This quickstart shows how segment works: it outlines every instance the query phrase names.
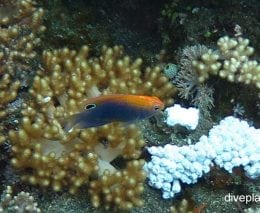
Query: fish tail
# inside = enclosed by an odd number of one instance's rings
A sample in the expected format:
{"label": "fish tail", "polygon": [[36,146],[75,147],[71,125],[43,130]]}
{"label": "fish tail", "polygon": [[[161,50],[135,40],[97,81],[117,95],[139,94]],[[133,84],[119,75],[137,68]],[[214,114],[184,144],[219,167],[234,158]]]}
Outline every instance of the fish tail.
{"label": "fish tail", "polygon": [[66,132],[70,132],[76,125],[77,124],[78,114],[74,114],[76,115],[73,115],[67,118],[62,120],[61,123],[62,126],[64,131]]}

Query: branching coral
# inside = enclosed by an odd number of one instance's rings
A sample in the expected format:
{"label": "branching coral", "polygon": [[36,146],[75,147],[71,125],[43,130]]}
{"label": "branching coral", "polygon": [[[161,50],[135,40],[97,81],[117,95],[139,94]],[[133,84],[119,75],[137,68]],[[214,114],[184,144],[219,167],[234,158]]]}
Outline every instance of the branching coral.
{"label": "branching coral", "polygon": [[259,155],[260,139],[259,141],[260,130],[250,126],[247,122],[238,119],[230,116],[223,119],[220,124],[213,127],[208,134],[208,137],[203,135],[196,144],[183,146],[179,147],[175,145],[168,144],[163,147],[157,146],[149,147],[148,150],[152,156],[151,161],[145,164],[144,169],[147,171],[149,179],[149,185],[155,188],[162,190],[164,199],[172,198],[181,191],[181,185],[179,181],[189,184],[196,183],[201,176],[209,172],[213,163],[226,170],[230,173],[232,173],[235,167],[243,166],[247,176],[253,179],[257,179],[260,175]]}
{"label": "branching coral", "polygon": [[[0,95],[0,104],[1,116],[5,114],[4,107],[7,103],[15,99],[16,95],[21,83],[21,80],[25,78],[25,73],[31,72],[28,66],[36,56],[35,47],[39,44],[40,40],[37,36],[37,33],[44,31],[45,27],[42,25],[43,9],[41,8],[37,9],[34,2],[31,0],[19,0],[17,1],[2,1],[0,5],[0,53],[0,86],[1,90]],[[15,78],[19,78],[20,80],[14,80]]]}
{"label": "branching coral", "polygon": [[179,205],[174,204],[176,205],[170,207],[170,211],[168,212],[173,213],[199,213],[204,212],[203,210],[205,209],[206,205],[203,203],[197,207],[194,208],[193,206],[194,206],[193,202],[189,201],[185,198],[181,200],[178,204]]}
{"label": "branching coral", "polygon": [[203,82],[209,78],[209,74],[217,75],[221,77],[226,79],[231,82],[242,82],[242,83],[255,85],[259,90],[260,86],[260,64],[255,60],[250,60],[250,56],[254,53],[254,48],[249,46],[249,40],[241,37],[237,38],[232,38],[225,36],[219,39],[217,43],[218,47],[218,52],[214,52],[213,50],[209,49],[206,53],[202,54],[200,59],[192,61],[192,64],[199,76],[199,81]]}
{"label": "branching coral", "polygon": [[[7,103],[15,99],[17,95],[17,90],[19,89],[20,83],[19,81],[11,82],[11,78],[9,74],[4,74],[0,80],[0,90],[1,88],[0,95],[0,106],[2,106]],[[1,117],[5,115],[7,113],[4,111],[1,113]]]}
{"label": "branching coral", "polygon": [[[215,50],[211,49],[203,45],[188,46],[182,49],[180,53],[180,69],[177,73],[173,81],[178,89],[180,97],[190,101],[195,106],[200,109],[200,117],[199,126],[196,131],[192,136],[196,140],[199,138],[201,133],[206,133],[212,125],[210,111],[214,104],[213,94],[214,90],[212,87],[208,86],[212,82],[207,82],[210,75],[218,76],[219,78],[223,78],[230,82],[249,84],[251,89],[255,90],[257,92],[259,88],[260,76],[260,66],[258,61],[249,59],[255,50],[249,46],[249,40],[241,37],[235,38],[231,38],[224,36],[217,41],[218,48]],[[221,89],[223,81],[215,81],[214,85],[216,89]],[[218,92],[215,98],[225,98],[224,93]]]}
{"label": "branching coral", "polygon": [[[110,203],[111,202],[119,206],[120,209],[124,209],[128,210],[135,206],[143,206],[143,201],[139,198],[142,193],[144,189],[143,182],[146,176],[142,168],[144,164],[143,160],[136,160],[128,162],[125,170],[116,172],[111,174],[106,171],[100,180],[93,181],[90,186],[90,192],[92,196],[92,204],[97,207],[104,203]],[[105,204],[105,209],[110,207],[106,204]]]}
{"label": "branching coral", "polygon": [[171,206],[170,209],[170,213],[191,213],[193,212],[190,207],[190,204],[187,199],[182,199],[178,205]]}
{"label": "branching coral", "polygon": [[1,196],[0,208],[0,212],[23,212],[34,213],[41,212],[41,211],[38,207],[38,205],[35,201],[34,203],[34,198],[28,193],[23,191],[18,193],[16,196],[13,196],[13,190],[11,186],[7,186],[6,190],[4,192]]}
{"label": "branching coral", "polygon": [[[190,100],[192,104],[200,109],[201,117],[200,125],[201,124],[206,121],[210,121],[210,109],[214,106],[213,97],[213,88],[208,86],[206,81],[210,75],[215,75],[225,79],[230,82],[240,82],[254,86],[258,89],[260,88],[260,66],[258,61],[249,59],[255,50],[249,46],[249,40],[241,37],[237,38],[231,38],[224,36],[217,41],[218,49],[216,50],[210,49],[204,45],[188,46],[183,49],[180,54],[180,69],[173,81],[179,90],[179,97]],[[205,128],[201,125],[201,130]]]}
{"label": "branching coral", "polygon": [[1,134],[0,137],[0,144],[2,144],[5,140],[5,136]]}
{"label": "branching coral", "polygon": [[[18,90],[22,84],[24,86],[28,84],[28,82],[26,82],[30,75],[32,67],[31,65],[36,56],[35,49],[41,40],[36,35],[46,29],[42,24],[43,12],[44,12],[42,8],[36,8],[35,3],[31,0],[19,0],[15,1],[11,1],[1,1],[0,6],[0,118],[2,118],[9,114],[7,104],[16,98]],[[5,141],[4,132],[0,138],[0,142]]]}
{"label": "branching coral", "polygon": [[[144,145],[140,130],[132,125],[126,128],[121,123],[115,123],[97,128],[86,129],[81,131],[74,129],[68,133],[62,129],[62,121],[68,118],[72,114],[78,112],[82,100],[96,95],[117,93],[154,95],[160,97],[167,104],[172,103],[172,96],[174,92],[174,87],[162,73],[159,67],[148,68],[142,73],[141,69],[142,59],[137,59],[132,62],[129,56],[124,56],[122,46],[116,46],[112,48],[103,47],[101,56],[94,58],[89,57],[89,46],[83,46],[79,51],[64,49],[52,51],[44,51],[43,56],[43,69],[39,70],[30,92],[32,100],[24,105],[23,116],[20,128],[17,132],[11,131],[9,135],[13,145],[12,149],[13,153],[12,164],[24,172],[22,179],[34,185],[39,185],[43,187],[50,187],[57,192],[67,187],[71,193],[75,193],[79,187],[90,182],[92,199],[94,206],[104,205],[108,207],[115,203],[122,209],[126,203],[126,208],[141,205],[140,195],[144,177],[142,170],[142,161],[132,160],[138,158]],[[119,171],[109,163],[119,155],[130,160],[125,169]],[[110,191],[112,196],[106,197]],[[131,179],[126,180],[125,174]],[[96,176],[102,177],[96,181]]]}

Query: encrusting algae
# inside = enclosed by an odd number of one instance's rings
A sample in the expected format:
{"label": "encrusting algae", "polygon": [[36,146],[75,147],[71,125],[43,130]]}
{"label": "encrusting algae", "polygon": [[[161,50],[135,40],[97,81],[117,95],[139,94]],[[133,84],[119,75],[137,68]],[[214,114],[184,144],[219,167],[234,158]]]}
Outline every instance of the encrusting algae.
{"label": "encrusting algae", "polygon": [[[71,50],[67,48],[51,51],[44,51],[43,56],[43,66],[34,79],[33,85],[30,91],[32,99],[23,106],[21,126],[18,131],[10,131],[9,135],[12,142],[12,158],[11,162],[14,167],[22,171],[22,180],[34,185],[51,188],[55,191],[60,191],[64,189],[69,189],[70,193],[74,193],[82,186],[88,184],[92,202],[95,207],[104,206],[108,208],[116,206],[122,209],[129,209],[135,206],[140,206],[143,202],[141,198],[145,176],[143,169],[144,161],[139,159],[144,142],[140,131],[136,125],[125,126],[120,123],[113,123],[96,128],[91,128],[80,130],[76,128],[68,132],[64,131],[61,121],[78,112],[81,100],[100,95],[113,94],[137,94],[158,96],[166,104],[172,104],[172,97],[175,92],[174,87],[162,73],[159,67],[146,68],[144,72],[141,71],[142,59],[139,58],[132,62],[129,56],[124,56],[122,46],[116,46],[109,48],[104,46],[100,57],[89,58],[89,46],[83,46],[79,51]],[[117,156],[121,156],[128,161],[124,169],[117,169],[111,163]]]}

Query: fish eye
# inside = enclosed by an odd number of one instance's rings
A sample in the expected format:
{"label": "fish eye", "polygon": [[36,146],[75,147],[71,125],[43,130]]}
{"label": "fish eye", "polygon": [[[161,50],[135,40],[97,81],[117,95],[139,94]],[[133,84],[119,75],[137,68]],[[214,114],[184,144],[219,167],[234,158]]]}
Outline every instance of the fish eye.
{"label": "fish eye", "polygon": [[154,106],[154,110],[157,111],[161,108],[158,106]]}
{"label": "fish eye", "polygon": [[96,104],[89,104],[85,106],[85,109],[88,110],[96,107]]}

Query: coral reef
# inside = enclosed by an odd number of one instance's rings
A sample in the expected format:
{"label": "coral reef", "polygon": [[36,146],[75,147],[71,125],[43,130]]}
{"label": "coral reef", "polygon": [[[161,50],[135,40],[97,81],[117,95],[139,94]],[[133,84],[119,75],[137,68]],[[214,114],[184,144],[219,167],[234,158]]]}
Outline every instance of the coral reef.
{"label": "coral reef", "polygon": [[[112,174],[105,172],[100,180],[92,181],[90,185],[90,193],[92,196],[92,202],[94,207],[98,207],[102,204],[107,210],[109,207],[106,203],[114,202],[112,203],[116,205],[121,209],[131,210],[135,206],[139,207],[143,205],[143,200],[139,199],[141,193],[142,194],[144,190],[143,182],[146,177],[145,172],[142,170],[144,163],[143,159],[139,161],[135,160],[128,163],[125,170],[116,172]],[[99,199],[103,196],[104,200]],[[103,203],[105,199],[105,206]]]}
{"label": "coral reef", "polygon": [[30,0],[20,0],[18,1],[5,1],[1,3],[0,8],[1,14],[0,21],[1,25],[0,32],[0,39],[1,43],[0,48],[0,56],[1,68],[0,72],[1,78],[0,84],[1,88],[0,99],[0,106],[2,107],[9,102],[15,99],[20,84],[24,82],[13,80],[16,77],[21,76],[18,78],[22,79],[23,75],[28,74],[27,71],[30,72],[30,68],[29,65],[36,56],[35,47],[39,44],[40,40],[36,35],[46,29],[42,24],[42,18],[44,12],[42,8],[36,8],[34,2]]}
{"label": "coral reef", "polygon": [[190,107],[187,109],[182,107],[178,104],[175,104],[174,106],[166,108],[165,110],[167,118],[166,117],[166,122],[168,126],[172,126],[179,125],[183,126],[190,130],[193,130],[197,128],[199,117],[199,110],[195,108]]}
{"label": "coral reef", "polygon": [[213,89],[205,84],[201,83],[199,74],[194,68],[193,62],[198,60],[203,55],[209,51],[207,47],[203,45],[197,45],[193,46],[188,46],[182,49],[180,56],[180,69],[177,73],[175,78],[173,81],[176,85],[179,91],[179,96],[184,99],[190,100],[192,104],[200,109],[204,116],[206,116],[209,114],[209,110],[214,106],[213,99]]}
{"label": "coral reef", "polygon": [[255,179],[260,176],[260,159],[259,155],[260,145],[260,130],[249,126],[247,122],[238,119],[230,116],[223,119],[220,124],[213,127],[210,131],[208,137],[204,135],[200,139],[195,145],[191,145],[179,147],[178,146],[169,144],[163,147],[149,147],[148,150],[152,156],[152,160],[145,165],[144,169],[148,172],[149,182],[151,186],[162,190],[164,200],[173,197],[181,191],[181,186],[180,181],[189,184],[196,183],[202,175],[209,172],[213,162],[220,167],[232,173],[234,167],[243,166],[246,174],[250,178]]}
{"label": "coral reef", "polygon": [[[141,70],[142,59],[139,58],[132,62],[129,56],[124,56],[122,46],[116,46],[112,48],[103,47],[101,57],[89,57],[89,46],[83,46],[79,51],[71,50],[67,48],[51,51],[44,51],[43,56],[43,66],[34,79],[33,85],[30,91],[32,99],[23,105],[21,126],[18,131],[10,131],[9,136],[12,143],[12,158],[11,162],[14,167],[22,171],[22,180],[43,187],[51,187],[55,192],[68,188],[70,193],[74,193],[85,184],[90,184],[90,189],[93,205],[97,207],[103,205],[110,207],[116,204],[121,208],[130,208],[137,205],[141,205],[140,196],[144,179],[142,169],[143,161],[137,160],[141,153],[141,149],[144,145],[140,130],[134,124],[126,128],[121,123],[115,123],[97,128],[86,129],[81,131],[76,129],[66,133],[63,129],[63,121],[69,118],[69,116],[79,111],[82,106],[82,101],[90,97],[105,94],[123,93],[128,94],[150,94],[160,97],[167,105],[173,102],[172,96],[175,91],[173,86],[162,73],[159,67],[146,68],[143,74]],[[120,155],[129,160],[125,169],[119,170],[110,163]],[[129,175],[130,179],[126,181],[124,175]]]}
{"label": "coral reef", "polygon": [[207,133],[212,126],[211,110],[214,105],[213,91],[214,91],[213,87],[208,84],[199,82],[199,73],[194,69],[193,65],[193,61],[197,60],[204,54],[209,50],[205,45],[195,45],[193,46],[188,46],[184,47],[180,52],[179,50],[180,61],[179,59],[180,68],[177,73],[173,81],[177,88],[179,92],[178,94],[180,98],[189,101],[191,105],[193,105],[198,108],[200,113],[199,117],[199,121],[198,128],[188,137],[194,141],[197,141],[202,135]]}
{"label": "coral reef", "polygon": [[194,202],[190,200],[188,200],[184,198],[185,199],[183,199],[179,202],[175,203],[174,205],[170,207],[170,211],[168,212],[173,213],[198,213],[205,212],[202,210],[204,210],[206,206],[207,205],[203,203],[197,207],[194,207]]}
{"label": "coral reef", "polygon": [[33,213],[37,213],[42,211],[38,208],[38,205],[35,201],[34,203],[34,198],[28,193],[23,191],[14,196],[13,194],[14,194],[13,190],[11,186],[7,186],[5,190],[1,196],[0,207],[0,212],[12,212],[16,213],[20,212]]}
{"label": "coral reef", "polygon": [[[203,212],[206,203],[206,212],[220,211],[225,212],[245,211],[252,212],[258,211],[256,203],[252,202],[247,206],[234,203],[223,202],[223,197],[230,192],[236,195],[245,194],[259,194],[259,148],[258,133],[250,139],[249,132],[255,132],[252,126],[250,131],[248,125],[233,118],[229,123],[225,120],[211,131],[209,137],[203,136],[198,144],[193,144],[212,127],[213,123],[232,113],[236,116],[258,125],[259,101],[256,94],[259,88],[259,61],[255,60],[259,55],[259,0],[229,2],[223,1],[205,1],[175,0],[151,2],[146,0],[129,0],[124,2],[113,0],[108,2],[59,0],[51,1],[17,0],[2,0],[0,4],[0,135],[1,182],[3,185],[18,184],[19,190],[8,186],[0,204],[0,212],[40,212],[31,195],[34,193],[24,189],[17,175],[26,183],[30,183],[29,189],[41,188],[45,193],[36,192],[40,208],[53,212],[103,212],[107,210],[115,212],[164,212],[170,209],[171,212]],[[85,99],[100,95],[117,93],[151,95],[158,96],[168,105],[172,104],[175,91],[173,83],[178,87],[181,105],[187,107],[194,106],[199,109],[199,123],[194,131],[177,132],[165,124],[165,118],[160,114],[149,121],[125,126],[121,123],[114,123],[97,128],[64,130],[64,124],[70,116],[82,109]],[[144,183],[145,177],[143,157],[150,160],[144,148],[146,141],[148,146],[173,144],[175,148],[172,161],[177,161],[177,169],[182,175],[170,190],[182,189],[181,197],[172,201],[161,199],[160,193]],[[135,57],[142,55],[146,62],[163,66],[164,74],[158,66],[145,69],[141,58],[134,60],[124,54],[121,44],[125,47],[128,54]],[[233,135],[232,122],[246,129],[236,131],[238,136]],[[164,157],[158,164],[161,170],[169,167]],[[155,59],[154,53],[159,51],[162,42],[165,48],[161,53],[160,58]],[[189,182],[196,182],[203,172],[207,172],[210,167],[210,172],[202,176],[196,185],[188,185]],[[248,146],[243,137],[254,141],[256,145]],[[234,35],[235,30],[235,37],[221,37],[214,47],[214,41],[224,35]],[[170,176],[159,173],[158,177],[166,180]],[[249,46],[249,40],[240,36],[247,36],[256,50]],[[149,147],[148,152],[152,153],[152,160],[157,156],[150,151],[155,147]],[[43,25],[43,19],[48,32],[40,34],[46,29]],[[111,48],[103,44],[109,45],[120,44]],[[162,35],[163,42],[159,38],[158,31]],[[183,48],[180,54],[176,53],[179,48]],[[230,8],[236,12],[229,15]],[[84,44],[80,50],[73,50]],[[149,170],[159,170],[157,166]],[[179,153],[184,159],[178,159]],[[164,187],[169,190],[169,183]],[[191,46],[200,43],[205,45]],[[157,19],[161,11],[161,19]]]}
{"label": "coral reef", "polygon": [[[217,43],[218,45],[218,52],[214,52],[213,50],[209,49],[206,53],[202,54],[200,59],[192,61],[193,68],[195,69],[198,74],[199,78],[198,77],[199,82],[203,82],[209,78],[209,74],[217,75],[221,77],[226,79],[231,82],[241,82],[247,84],[255,85],[259,90],[260,86],[260,64],[255,60],[250,60],[250,56],[254,53],[254,48],[249,46],[249,40],[241,37],[236,38],[232,38],[225,36],[219,39]],[[222,63],[219,61],[223,61]]]}
{"label": "coral reef", "polygon": [[190,213],[194,212],[190,209],[189,204],[189,203],[186,199],[182,199],[178,206],[175,205],[170,207],[170,213]]}
{"label": "coral reef", "polygon": [[[24,86],[28,85],[28,80],[32,72],[32,65],[36,57],[36,48],[40,42],[38,35],[46,29],[42,24],[43,14],[44,12],[42,8],[37,8],[35,2],[31,0],[21,0],[15,1],[1,1],[0,6],[0,65],[1,63],[0,72],[0,119],[11,113],[6,105],[15,99],[20,86]],[[6,140],[4,133],[0,133],[0,143]]]}
{"label": "coral reef", "polygon": [[[199,123],[200,131],[192,133],[191,138],[197,140],[199,135],[205,134],[212,125],[212,107],[215,106],[214,111],[221,111],[226,114],[231,113],[234,106],[235,100],[241,102],[247,106],[245,110],[247,114],[254,114],[257,109],[252,110],[252,105],[257,105],[258,100],[257,99],[259,89],[260,75],[260,66],[258,61],[250,59],[255,49],[249,46],[249,40],[241,37],[230,38],[226,36],[219,38],[217,43],[219,47],[215,50],[207,47],[203,45],[187,46],[180,51],[180,68],[172,82],[178,87],[180,98],[188,100],[193,105],[200,109],[200,119]],[[227,95],[221,91],[223,87],[228,87],[227,91],[230,91]],[[249,100],[247,99],[248,93],[256,97]],[[231,85],[234,81],[238,85]],[[242,89],[238,92],[237,87]],[[217,104],[214,104],[214,98]]]}

